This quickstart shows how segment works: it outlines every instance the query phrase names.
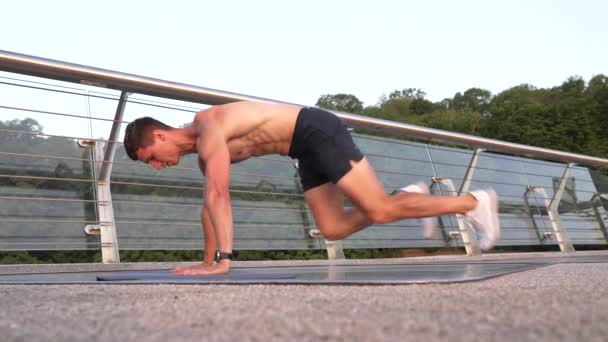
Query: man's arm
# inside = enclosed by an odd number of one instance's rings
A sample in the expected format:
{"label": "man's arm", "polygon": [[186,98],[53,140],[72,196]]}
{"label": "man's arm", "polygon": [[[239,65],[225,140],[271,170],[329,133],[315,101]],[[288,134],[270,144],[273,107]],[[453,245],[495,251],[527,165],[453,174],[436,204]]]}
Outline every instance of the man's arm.
{"label": "man's arm", "polygon": [[204,241],[204,257],[203,264],[210,266],[214,263],[217,246],[216,240],[215,229],[211,220],[208,208],[205,205],[201,210],[201,221],[203,229]]}
{"label": "man's arm", "polygon": [[[200,158],[205,166],[205,174],[206,180],[205,184],[204,205],[209,215],[210,221],[214,229],[217,247],[221,252],[232,253],[233,233],[232,211],[231,207],[229,190],[230,176],[230,156],[224,135],[219,123],[212,113],[207,113],[208,115],[198,115],[196,120],[199,120],[199,140],[197,144],[197,150]],[[218,271],[228,271],[230,266],[230,260],[225,259],[220,262],[218,266]]]}
{"label": "man's arm", "polygon": [[[197,146],[197,150],[205,178],[204,205],[201,217],[205,236],[205,260],[210,262],[211,252],[215,253],[215,245],[221,252],[232,253],[233,231],[232,213],[229,190],[230,174],[230,156],[224,135],[220,126],[211,113],[206,113],[212,115],[197,115],[195,119],[198,123],[199,128]],[[179,274],[217,274],[228,273],[230,266],[230,260],[224,258],[219,264],[210,267],[206,262],[201,266],[175,270]]]}
{"label": "man's arm", "polygon": [[[203,264],[209,266],[213,265],[215,258],[215,253],[217,248],[215,230],[210,216],[209,211],[205,204],[203,202],[203,206],[201,209],[201,223],[203,228],[204,244],[204,257]],[[206,167],[204,162],[199,158],[198,163],[199,168],[204,177]]]}

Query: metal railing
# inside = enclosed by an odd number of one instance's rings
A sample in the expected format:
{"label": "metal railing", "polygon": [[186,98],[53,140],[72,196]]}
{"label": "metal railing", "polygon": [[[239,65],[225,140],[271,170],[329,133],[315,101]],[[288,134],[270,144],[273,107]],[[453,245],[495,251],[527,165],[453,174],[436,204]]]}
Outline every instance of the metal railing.
{"label": "metal railing", "polygon": [[[28,175],[0,174],[0,178],[18,179],[22,177],[43,181],[92,183],[96,186],[94,199],[50,198],[30,196],[0,196],[0,200],[13,201],[70,202],[92,203],[99,211],[97,220],[56,220],[55,223],[89,223],[88,232],[101,234],[101,241],[97,244],[102,250],[105,262],[118,262],[118,244],[116,234],[116,224],[140,224],[152,227],[163,223],[129,219],[115,220],[112,205],[127,206],[165,206],[189,208],[199,208],[199,203],[158,203],[140,200],[124,199],[112,200],[109,184],[113,165],[134,167],[135,163],[114,161],[118,132],[122,123],[127,123],[121,118],[125,103],[143,103],[129,98],[129,92],[212,105],[244,100],[279,103],[273,100],[210,89],[25,55],[0,50],[0,70],[9,72],[120,90],[121,97],[99,93],[92,96],[119,102],[115,117],[110,119],[20,107],[0,105],[0,109],[20,111],[73,118],[111,122],[112,128],[108,139],[99,139],[8,130],[0,130],[1,134],[25,134],[78,140],[91,149],[97,171],[95,179],[83,179]],[[395,177],[424,177],[436,183],[438,192],[456,195],[467,191],[472,181],[482,184],[493,184],[497,186],[514,187],[522,184],[506,180],[486,179],[476,176],[480,173],[497,173],[502,171],[497,168],[487,167],[477,161],[480,156],[489,158],[491,151],[568,163],[566,171],[572,167],[571,163],[602,167],[608,166],[608,160],[594,157],[500,141],[372,118],[348,113],[334,112],[353,127],[376,128],[386,132],[395,132],[411,138],[472,148],[477,152],[466,151],[353,134],[358,141],[370,146],[376,143],[425,149],[433,167],[433,172],[405,172],[381,166],[376,169],[388,188],[396,188],[403,185],[390,180]],[[573,251],[572,244],[559,218],[558,208],[559,200],[564,191],[569,172],[564,172],[559,177],[558,187],[546,188],[553,193],[539,192],[543,197],[539,200],[549,203],[544,210],[548,210],[549,224],[542,220],[538,226],[533,215],[534,231],[542,244],[550,234],[539,234],[540,228],[550,225],[555,233],[562,251]],[[469,236],[470,228],[460,220],[442,225],[443,243],[451,246],[461,238],[468,254],[479,254],[474,240]],[[429,159],[424,157],[402,157],[371,151],[365,152],[369,158],[383,160],[386,165],[405,163],[429,163]],[[203,190],[202,186],[182,185],[155,183],[135,182],[113,179],[111,184],[189,190]],[[8,157],[39,158],[87,162],[89,158],[54,156],[0,151],[0,155]],[[297,184],[297,177],[233,171],[233,175],[245,178],[258,177],[278,180]],[[287,211],[291,210],[300,215],[308,215],[307,210],[301,206],[294,206],[301,209],[252,207],[244,202],[235,204],[235,209],[258,211],[272,210]],[[509,201],[526,199],[526,206],[530,206],[527,190],[515,195],[501,194],[507,205],[506,211],[520,210],[524,205],[515,204],[510,208]],[[451,153],[461,153],[466,162],[462,163],[447,162],[430,156],[436,153],[441,154],[442,150]],[[287,196],[303,202],[302,194],[295,192],[255,191],[259,194],[274,196]],[[448,182],[445,177],[446,173],[437,172],[436,168],[462,169],[462,177],[452,174]],[[509,174],[542,177],[548,175],[525,171],[509,170]],[[389,241],[390,237],[369,236],[364,233],[360,243],[377,239]],[[179,108],[165,104],[156,103],[160,107],[189,112],[196,112],[193,108]],[[257,158],[265,163],[290,163],[287,159]],[[385,226],[385,231],[404,229],[403,225],[399,223]],[[300,223],[296,225],[313,235],[314,226]],[[72,95],[83,95],[76,90],[65,88],[56,91]],[[197,172],[197,167],[180,167],[175,170]],[[232,193],[247,193],[248,189],[232,188]],[[504,158],[506,163],[510,158],[492,154],[493,161]],[[197,222],[182,222],[186,226],[199,227]],[[19,222],[26,219],[12,218],[3,222]],[[526,161],[530,164],[547,165],[542,161]],[[527,188],[544,188],[537,184],[527,184]],[[502,224],[505,229],[521,229],[520,225],[512,227]],[[44,85],[29,84],[33,88],[45,89]],[[133,246],[146,243],[132,242],[122,243]],[[353,240],[351,246],[358,246],[359,241]],[[516,244],[517,238],[513,238],[511,244]],[[340,255],[334,249],[330,254]],[[536,210],[543,206],[537,203]],[[458,191],[453,183],[459,184]],[[459,230],[451,231],[456,225]]]}
{"label": "metal railing", "polygon": [[[0,70],[10,72],[119,90],[129,93],[137,93],[166,98],[212,105],[223,104],[243,100],[274,103],[287,103],[280,101],[217,90],[113,71],[0,50]],[[367,117],[350,113],[334,112],[351,125],[364,128],[374,127],[394,132],[425,141],[450,144],[536,158],[601,167],[608,167],[608,159],[604,159],[595,157],[536,147],[423,127]]]}

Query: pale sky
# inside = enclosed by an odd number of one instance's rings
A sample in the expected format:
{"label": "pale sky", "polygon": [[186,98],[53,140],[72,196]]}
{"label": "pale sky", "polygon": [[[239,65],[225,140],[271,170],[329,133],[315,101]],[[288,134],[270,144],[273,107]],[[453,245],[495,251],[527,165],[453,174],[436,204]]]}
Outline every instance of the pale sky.
{"label": "pale sky", "polygon": [[[368,105],[375,104],[380,96],[397,89],[422,88],[430,101],[438,101],[473,87],[485,88],[494,94],[525,82],[538,87],[558,86],[570,76],[579,75],[587,81],[595,74],[608,74],[608,2],[599,0],[555,1],[439,1],[329,1],[227,1],[153,1],[60,1],[4,0],[0,11],[0,49],[162,79],[307,105],[314,105],[321,94],[351,93]],[[0,120],[10,118],[0,113]]]}

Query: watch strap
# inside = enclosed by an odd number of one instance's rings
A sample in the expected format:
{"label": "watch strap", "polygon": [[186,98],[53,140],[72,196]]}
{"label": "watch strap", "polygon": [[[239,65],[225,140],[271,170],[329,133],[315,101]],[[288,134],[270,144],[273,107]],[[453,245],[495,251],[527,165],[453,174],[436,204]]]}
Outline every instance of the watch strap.
{"label": "watch strap", "polygon": [[234,254],[232,253],[222,252],[218,250],[216,250],[215,259],[216,262],[218,262],[225,259],[234,260]]}

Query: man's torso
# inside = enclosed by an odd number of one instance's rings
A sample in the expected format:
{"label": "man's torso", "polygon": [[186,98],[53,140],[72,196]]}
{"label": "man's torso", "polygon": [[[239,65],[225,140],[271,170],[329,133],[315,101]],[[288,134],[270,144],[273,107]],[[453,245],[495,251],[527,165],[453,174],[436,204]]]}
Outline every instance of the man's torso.
{"label": "man's torso", "polygon": [[217,122],[225,137],[230,156],[231,162],[236,163],[252,157],[270,154],[276,154],[287,155],[290,147],[296,120],[301,107],[293,105],[279,104],[269,104],[249,102],[237,102],[217,107],[213,115],[217,115]]}

